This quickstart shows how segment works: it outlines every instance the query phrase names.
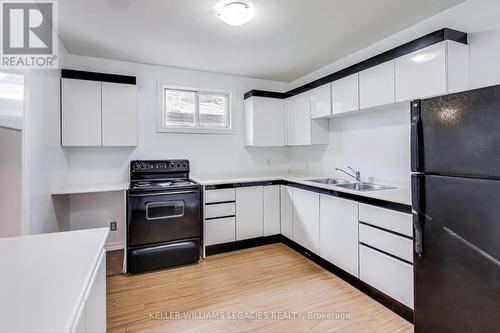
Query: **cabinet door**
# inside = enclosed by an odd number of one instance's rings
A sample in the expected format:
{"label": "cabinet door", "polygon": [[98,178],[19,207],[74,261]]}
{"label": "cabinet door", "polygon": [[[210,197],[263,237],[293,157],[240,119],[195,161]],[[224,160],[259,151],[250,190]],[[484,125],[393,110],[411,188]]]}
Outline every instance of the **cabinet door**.
{"label": "cabinet door", "polygon": [[311,90],[311,95],[310,99],[311,105],[311,118],[313,119],[327,117],[331,116],[332,112],[331,89],[329,83]]}
{"label": "cabinet door", "polygon": [[321,199],[320,228],[321,232],[320,239],[320,256],[349,273],[357,277],[359,276],[358,271],[358,203],[353,201],[342,199],[336,197],[321,195]]}
{"label": "cabinet door", "polygon": [[287,120],[287,143],[289,146],[304,145],[311,145],[311,128],[310,105],[310,92],[306,92],[292,97],[286,100]]}
{"label": "cabinet door", "polygon": [[253,146],[284,146],[285,136],[284,131],[285,125],[284,121],[285,117],[285,107],[283,99],[256,97],[254,97],[253,124],[253,133],[254,137],[253,142]]}
{"label": "cabinet door", "polygon": [[245,187],[236,189],[236,240],[242,240],[251,238],[262,237],[263,235],[263,190],[262,186],[258,186],[254,187]]}
{"label": "cabinet door", "polygon": [[205,237],[204,241],[206,246],[225,243],[234,242],[235,240],[235,217],[228,217],[226,218],[221,218],[217,219],[205,220]]}
{"label": "cabinet door", "polygon": [[370,68],[360,72],[359,77],[360,108],[363,109],[383,105],[390,104],[395,102],[395,88],[394,81],[395,83],[394,72],[394,60],[392,60],[387,62]]}
{"label": "cabinet door", "polygon": [[264,186],[263,188],[264,220],[264,236],[280,234],[280,185]]}
{"label": "cabinet door", "polygon": [[106,255],[105,250],[103,250],[97,267],[92,278],[88,292],[85,298],[86,306],[86,326],[87,332],[106,332]]}
{"label": "cabinet door", "polygon": [[407,101],[412,99],[438,95],[446,93],[446,51],[445,42],[441,42],[419,50],[398,58],[395,61],[396,89],[396,101]]}
{"label": "cabinet door", "polygon": [[70,79],[61,79],[62,107],[62,146],[101,146],[101,82]]}
{"label": "cabinet door", "polygon": [[111,83],[102,82],[102,140],[103,146],[136,146],[138,141],[138,132],[137,97],[137,88],[135,85]]}
{"label": "cabinet door", "polygon": [[280,226],[281,234],[288,238],[292,240],[294,239],[293,234],[293,205],[292,201],[293,195],[293,189],[287,186],[281,185],[280,188],[280,205],[281,209],[280,213]]}
{"label": "cabinet door", "polygon": [[413,274],[413,266],[395,258],[378,251],[362,245],[360,245],[359,255],[360,259],[360,279],[365,282],[388,295],[407,306],[413,309],[414,304],[413,283],[414,279]]}
{"label": "cabinet door", "polygon": [[360,74],[356,73],[351,75],[332,82],[331,86],[332,94],[332,114],[337,115],[343,113],[352,111],[359,110],[359,75]]}
{"label": "cabinet door", "polygon": [[319,253],[319,207],[319,194],[293,188],[293,220],[294,240],[301,245],[311,251],[317,254]]}

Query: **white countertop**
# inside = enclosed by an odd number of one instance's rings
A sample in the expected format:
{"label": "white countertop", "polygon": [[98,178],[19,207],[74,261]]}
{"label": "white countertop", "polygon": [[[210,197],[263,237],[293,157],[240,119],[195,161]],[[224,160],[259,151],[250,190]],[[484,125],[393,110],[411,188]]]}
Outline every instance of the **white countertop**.
{"label": "white countertop", "polygon": [[109,228],[94,229],[35,235],[7,238],[0,239],[0,302],[0,332],[69,332],[75,319],[95,269],[109,233]]}
{"label": "white countertop", "polygon": [[[383,185],[393,186],[397,188],[392,189],[369,191],[360,191],[352,190],[337,186],[317,183],[309,181],[314,179],[329,178],[333,178],[330,176],[315,175],[300,173],[277,172],[261,173],[233,174],[223,175],[201,176],[192,176],[191,178],[202,185],[213,185],[237,183],[283,180],[305,185],[352,194],[359,196],[387,201],[407,205],[411,205],[411,191],[409,187],[405,187],[388,183],[379,183]],[[374,182],[378,184],[379,182]]]}
{"label": "white countertop", "polygon": [[77,194],[94,193],[103,192],[124,191],[128,189],[129,185],[128,183],[101,183],[99,184],[68,184],[60,188],[53,191],[51,195],[60,195]]}

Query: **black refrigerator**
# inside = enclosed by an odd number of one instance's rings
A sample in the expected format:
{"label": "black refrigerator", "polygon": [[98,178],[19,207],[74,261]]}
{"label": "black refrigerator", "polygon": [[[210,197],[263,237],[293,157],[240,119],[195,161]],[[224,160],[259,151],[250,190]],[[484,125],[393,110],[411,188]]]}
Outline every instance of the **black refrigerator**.
{"label": "black refrigerator", "polygon": [[481,332],[500,332],[500,85],[411,102],[412,205],[415,231],[414,282],[414,321],[416,333]]}

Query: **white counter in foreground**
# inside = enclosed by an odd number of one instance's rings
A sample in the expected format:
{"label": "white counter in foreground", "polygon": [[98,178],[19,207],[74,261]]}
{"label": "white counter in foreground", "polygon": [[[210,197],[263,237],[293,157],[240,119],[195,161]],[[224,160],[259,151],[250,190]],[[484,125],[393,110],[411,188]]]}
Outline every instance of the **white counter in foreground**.
{"label": "white counter in foreground", "polygon": [[[109,228],[94,229],[25,236],[0,239],[0,332],[71,332],[78,326],[78,331],[87,331],[85,315],[97,309],[101,312],[104,304],[104,313],[97,313],[96,324],[102,324],[103,317],[105,322],[105,257],[104,246],[109,233]],[[94,308],[86,310],[87,302]]]}

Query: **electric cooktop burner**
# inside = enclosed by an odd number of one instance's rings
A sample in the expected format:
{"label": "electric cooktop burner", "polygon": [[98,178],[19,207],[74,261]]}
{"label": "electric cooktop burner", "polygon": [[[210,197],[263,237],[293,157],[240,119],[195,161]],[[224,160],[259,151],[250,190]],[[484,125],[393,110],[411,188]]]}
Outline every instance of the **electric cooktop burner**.
{"label": "electric cooktop burner", "polygon": [[163,191],[168,189],[177,190],[182,187],[185,188],[190,188],[200,186],[197,183],[189,179],[189,162],[186,160],[164,160],[162,161],[132,161],[130,169],[130,185],[129,189],[133,191],[142,191],[146,192],[150,190],[161,190]]}

